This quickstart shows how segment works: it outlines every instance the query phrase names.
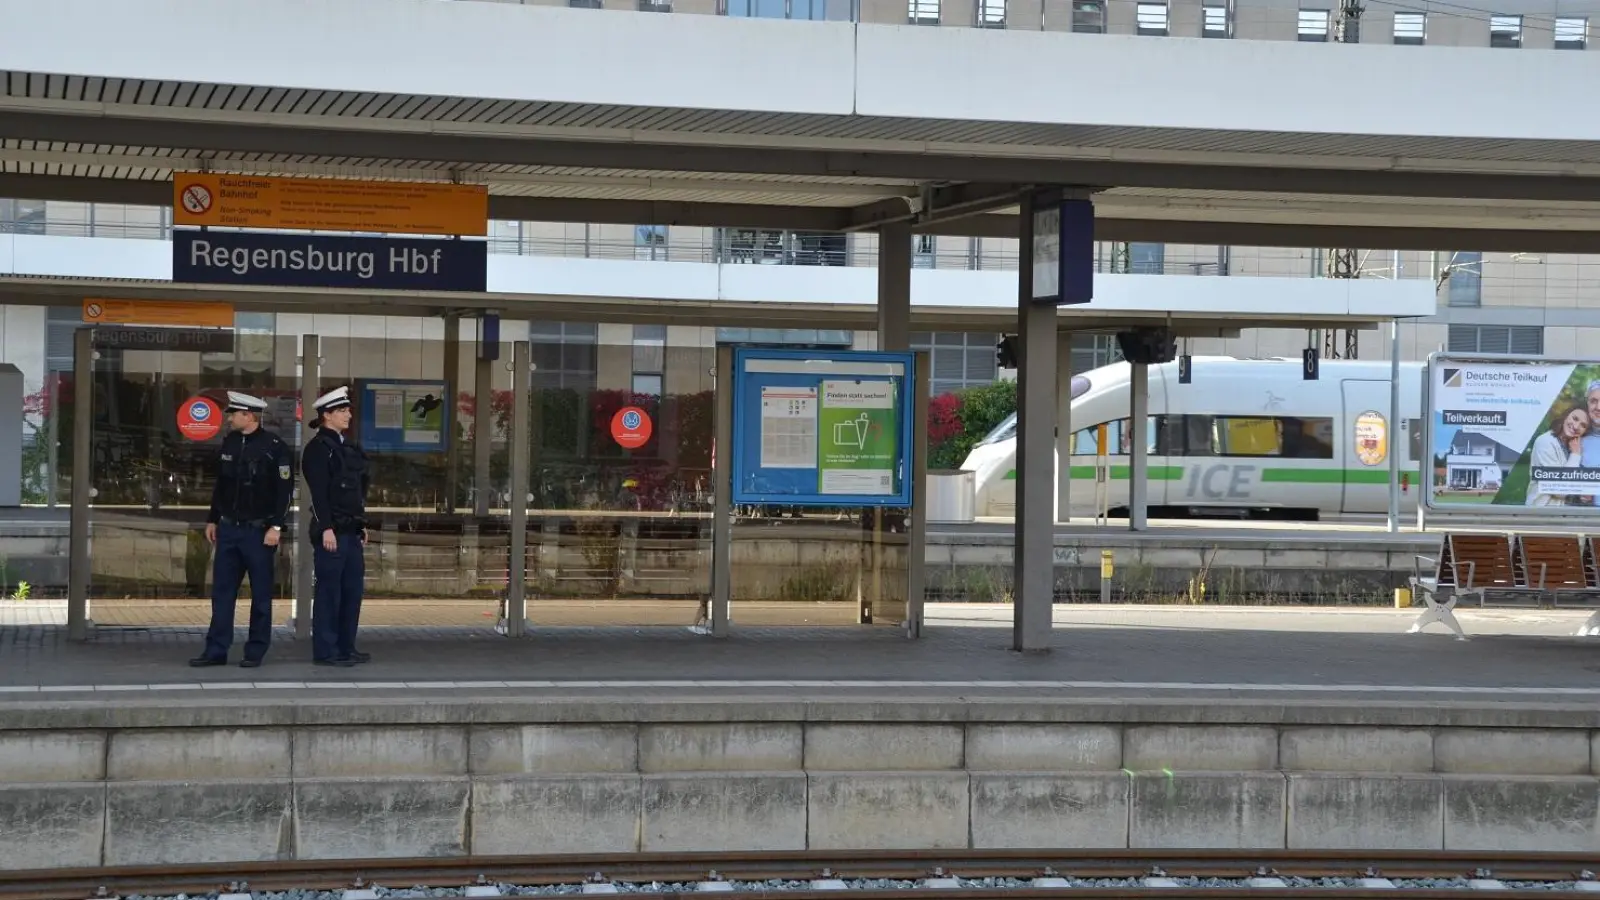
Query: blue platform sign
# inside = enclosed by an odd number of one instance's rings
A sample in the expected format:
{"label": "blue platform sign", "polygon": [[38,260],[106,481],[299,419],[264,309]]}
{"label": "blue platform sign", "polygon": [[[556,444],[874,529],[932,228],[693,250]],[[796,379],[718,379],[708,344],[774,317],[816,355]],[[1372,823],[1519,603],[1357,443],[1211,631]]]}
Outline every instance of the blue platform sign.
{"label": "blue platform sign", "polygon": [[394,453],[441,452],[447,449],[452,426],[452,407],[445,382],[439,381],[394,379],[358,380],[356,406],[359,423],[357,437],[365,450]]}
{"label": "blue platform sign", "polygon": [[180,282],[264,286],[315,287],[393,290],[486,292],[487,245],[485,241],[250,232],[175,230],[173,234],[173,279]]}
{"label": "blue platform sign", "polygon": [[1028,205],[1031,216],[1031,298],[1034,303],[1062,306],[1089,303],[1093,297],[1095,260],[1094,253],[1094,209],[1091,200],[1063,200],[1058,191],[1045,191],[1032,196]]}
{"label": "blue platform sign", "polygon": [[911,387],[914,383],[915,357],[913,353],[796,351],[741,348],[735,351],[733,381],[733,501],[738,503],[836,507],[910,507],[913,496]]}

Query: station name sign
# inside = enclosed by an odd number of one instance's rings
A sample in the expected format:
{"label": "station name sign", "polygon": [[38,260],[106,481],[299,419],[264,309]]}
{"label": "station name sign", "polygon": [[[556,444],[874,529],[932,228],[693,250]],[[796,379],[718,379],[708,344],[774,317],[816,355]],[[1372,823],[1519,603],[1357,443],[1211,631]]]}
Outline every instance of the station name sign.
{"label": "station name sign", "polygon": [[177,173],[173,179],[173,213],[176,226],[226,227],[264,229],[317,230],[420,235],[487,236],[488,194],[485,186],[410,182],[381,182],[223,174]]}
{"label": "station name sign", "polygon": [[480,292],[486,291],[487,243],[480,241],[262,233],[257,232],[175,231],[173,235],[173,277],[176,281],[211,284],[433,291]]}
{"label": "station name sign", "polygon": [[97,325],[92,328],[92,342],[95,346],[106,349],[215,353],[234,353],[234,332],[230,330],[185,328],[165,328]]}

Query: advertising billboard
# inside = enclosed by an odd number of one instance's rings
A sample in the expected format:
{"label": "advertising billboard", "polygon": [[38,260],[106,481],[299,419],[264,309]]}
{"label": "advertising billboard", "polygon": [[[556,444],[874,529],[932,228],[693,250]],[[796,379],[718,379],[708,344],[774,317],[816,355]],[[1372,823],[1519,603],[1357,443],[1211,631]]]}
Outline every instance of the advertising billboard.
{"label": "advertising billboard", "polygon": [[1505,513],[1521,510],[1542,515],[1600,513],[1600,361],[1539,359],[1438,354],[1431,358],[1428,370],[1428,414],[1431,475],[1427,479],[1429,507]]}

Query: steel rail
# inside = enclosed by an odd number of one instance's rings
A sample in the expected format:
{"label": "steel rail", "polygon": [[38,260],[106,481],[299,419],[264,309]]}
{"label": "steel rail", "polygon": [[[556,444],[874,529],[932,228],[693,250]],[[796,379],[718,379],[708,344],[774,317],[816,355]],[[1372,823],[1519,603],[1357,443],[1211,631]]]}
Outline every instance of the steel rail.
{"label": "steel rail", "polygon": [[[1261,876],[1324,878],[1384,877],[1393,879],[1490,877],[1504,881],[1572,881],[1600,868],[1600,854],[1553,853],[1360,851],[1154,851],[1132,850],[1066,851],[1036,850],[822,851],[603,854],[313,861],[284,861],[80,868],[0,872],[0,900],[86,900],[90,898],[312,889],[329,890],[377,885],[395,888],[422,886],[442,888],[504,883],[528,885],[573,884],[596,880],[670,885],[715,880],[734,882],[825,878],[915,880],[933,877],[1006,877],[1024,879],[1057,874],[1080,879],[1134,879],[1149,875],[1233,879]],[[1002,897],[1017,900],[1064,896],[1091,898],[1173,896],[1170,888],[1114,887],[917,889],[921,900],[984,900]],[[1183,888],[1183,896],[1266,898],[1270,896],[1393,897],[1394,892],[1327,888],[1217,888]],[[1483,891],[1408,889],[1418,897],[1484,897]],[[742,900],[796,892],[734,890],[717,894],[723,900]],[[899,890],[850,890],[851,900],[887,900]],[[1496,897],[1549,892],[1496,891]],[[678,890],[663,890],[661,897],[679,896]]]}

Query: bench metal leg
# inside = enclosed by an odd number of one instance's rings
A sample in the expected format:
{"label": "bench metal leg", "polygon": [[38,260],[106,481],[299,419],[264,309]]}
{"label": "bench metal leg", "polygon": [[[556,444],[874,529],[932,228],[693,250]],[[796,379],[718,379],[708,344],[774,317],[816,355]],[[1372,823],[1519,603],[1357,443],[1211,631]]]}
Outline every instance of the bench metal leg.
{"label": "bench metal leg", "polygon": [[1420,586],[1414,580],[1412,584],[1414,597],[1420,595],[1426,604],[1426,608],[1409,628],[1407,633],[1418,633],[1429,624],[1438,623],[1443,624],[1455,633],[1457,640],[1464,641],[1468,639],[1453,612],[1462,593],[1476,593],[1474,592],[1451,592],[1443,602],[1439,601],[1436,590]]}
{"label": "bench metal leg", "polygon": [[1600,611],[1595,611],[1576,632],[1576,636],[1600,636]]}

